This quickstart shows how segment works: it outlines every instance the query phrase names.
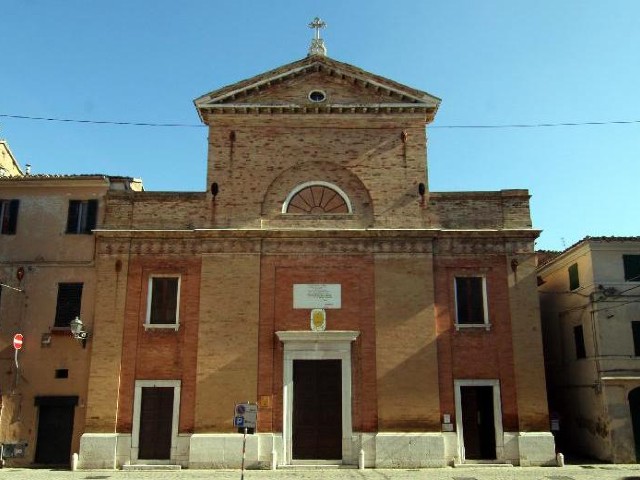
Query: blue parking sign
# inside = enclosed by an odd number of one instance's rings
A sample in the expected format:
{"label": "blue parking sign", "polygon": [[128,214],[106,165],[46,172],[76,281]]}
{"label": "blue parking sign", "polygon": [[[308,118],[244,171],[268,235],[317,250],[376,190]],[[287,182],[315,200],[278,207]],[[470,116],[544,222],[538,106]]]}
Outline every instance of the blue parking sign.
{"label": "blue parking sign", "polygon": [[242,416],[235,416],[234,419],[234,426],[239,427],[243,427],[244,425],[244,417]]}

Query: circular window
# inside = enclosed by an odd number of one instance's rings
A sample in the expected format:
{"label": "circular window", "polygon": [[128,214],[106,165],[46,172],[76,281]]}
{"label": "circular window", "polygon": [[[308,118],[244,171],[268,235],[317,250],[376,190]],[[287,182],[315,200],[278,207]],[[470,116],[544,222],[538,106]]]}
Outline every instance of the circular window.
{"label": "circular window", "polygon": [[326,98],[326,93],[320,90],[314,90],[309,93],[308,98],[313,102],[321,102],[325,100]]}

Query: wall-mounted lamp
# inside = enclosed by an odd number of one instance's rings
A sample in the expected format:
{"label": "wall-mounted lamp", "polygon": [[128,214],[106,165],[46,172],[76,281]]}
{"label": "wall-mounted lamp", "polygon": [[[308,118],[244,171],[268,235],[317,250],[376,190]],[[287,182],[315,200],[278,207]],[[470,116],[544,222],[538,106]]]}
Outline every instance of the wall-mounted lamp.
{"label": "wall-mounted lamp", "polygon": [[83,323],[79,317],[77,317],[71,321],[70,324],[71,333],[73,337],[81,342],[84,349],[86,346],[86,342],[89,336],[90,336],[90,332],[86,331]]}
{"label": "wall-mounted lamp", "polygon": [[219,186],[217,182],[213,182],[211,185],[211,191],[213,198],[214,201],[219,192]]}
{"label": "wall-mounted lamp", "polygon": [[418,186],[418,192],[421,198],[421,204],[425,203],[424,202],[424,197],[426,192],[426,188],[425,184],[421,182]]}

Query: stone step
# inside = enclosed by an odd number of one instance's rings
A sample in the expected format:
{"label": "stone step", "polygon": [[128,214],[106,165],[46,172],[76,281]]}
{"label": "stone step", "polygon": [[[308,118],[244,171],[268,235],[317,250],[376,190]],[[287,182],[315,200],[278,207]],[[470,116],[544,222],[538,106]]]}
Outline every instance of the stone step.
{"label": "stone step", "polygon": [[181,470],[181,465],[169,464],[129,464],[121,466],[123,471],[172,471]]}
{"label": "stone step", "polygon": [[299,464],[295,464],[285,465],[279,465],[278,468],[280,470],[315,470],[338,469],[357,469],[358,467],[354,465],[349,465],[326,463],[303,463]]}
{"label": "stone step", "polygon": [[464,463],[453,463],[454,468],[485,468],[508,467],[514,467],[514,465],[509,463],[487,462],[476,462],[478,463],[470,462]]}

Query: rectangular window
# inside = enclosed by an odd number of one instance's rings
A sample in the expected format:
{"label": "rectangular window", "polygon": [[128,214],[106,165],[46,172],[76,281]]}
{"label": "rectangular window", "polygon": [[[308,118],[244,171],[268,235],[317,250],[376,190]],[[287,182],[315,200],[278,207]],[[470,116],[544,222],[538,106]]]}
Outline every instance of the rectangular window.
{"label": "rectangular window", "polygon": [[640,282],[640,255],[623,255],[624,275],[625,281],[633,281]]}
{"label": "rectangular window", "polygon": [[456,323],[459,325],[484,325],[488,323],[486,296],[486,285],[484,277],[476,276],[478,277],[455,277],[455,293],[456,315]]}
{"label": "rectangular window", "polygon": [[82,201],[78,200],[70,200],[68,210],[67,226],[66,233],[71,234],[91,234],[92,231],[96,226],[98,200],[86,200]]}
{"label": "rectangular window", "polygon": [[0,218],[1,224],[0,233],[5,234],[12,235],[16,233],[18,212],[19,208],[19,200],[0,200]]}
{"label": "rectangular window", "polygon": [[149,285],[147,315],[146,327],[150,328],[157,327],[168,327],[178,329],[179,321],[180,276],[152,276],[149,280]]}
{"label": "rectangular window", "polygon": [[576,353],[576,358],[581,359],[586,358],[586,352],[584,340],[583,325],[579,325],[574,327],[574,338]]}
{"label": "rectangular window", "polygon": [[578,289],[580,285],[579,278],[578,265],[579,264],[575,263],[568,268],[569,282],[569,289],[572,290]]}
{"label": "rectangular window", "polygon": [[56,313],[54,327],[69,327],[71,320],[72,320],[80,316],[81,308],[81,303],[83,283],[58,283],[58,291]]}
{"label": "rectangular window", "polygon": [[640,321],[632,321],[631,323],[634,347],[634,355],[636,356],[640,356]]}

